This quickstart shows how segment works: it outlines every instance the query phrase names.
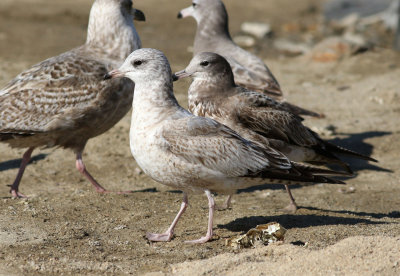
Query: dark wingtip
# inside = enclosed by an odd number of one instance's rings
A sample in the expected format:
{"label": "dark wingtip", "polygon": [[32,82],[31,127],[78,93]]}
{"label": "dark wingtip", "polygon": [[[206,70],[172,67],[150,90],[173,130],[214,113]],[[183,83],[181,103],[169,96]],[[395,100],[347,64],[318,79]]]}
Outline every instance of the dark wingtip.
{"label": "dark wingtip", "polygon": [[174,82],[179,80],[179,79],[174,73],[172,76],[172,79]]}
{"label": "dark wingtip", "polygon": [[375,162],[378,163],[380,162],[378,160],[371,157],[369,157],[369,161]]}
{"label": "dark wingtip", "polygon": [[104,80],[108,80],[112,78],[112,76],[108,73],[106,74],[105,74],[103,78]]}
{"label": "dark wingtip", "polygon": [[181,19],[183,17],[180,11],[177,16],[178,19]]}
{"label": "dark wingtip", "polygon": [[142,10],[135,9],[134,18],[137,21],[141,21],[145,22],[146,20],[146,18],[144,12],[140,11]]}

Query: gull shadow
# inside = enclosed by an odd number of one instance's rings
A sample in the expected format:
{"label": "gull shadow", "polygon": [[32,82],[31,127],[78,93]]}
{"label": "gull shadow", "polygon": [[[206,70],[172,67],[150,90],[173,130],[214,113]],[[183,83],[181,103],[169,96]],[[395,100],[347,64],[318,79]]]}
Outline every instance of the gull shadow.
{"label": "gull shadow", "polygon": [[[336,133],[340,135],[348,136],[344,138],[335,138],[328,141],[334,144],[367,156],[370,156],[373,158],[371,155],[373,150],[373,146],[363,140],[370,138],[380,137],[392,134],[392,132],[374,131],[368,131],[370,132],[356,133]],[[338,155],[342,160],[348,163],[354,172],[365,170],[369,170],[385,172],[389,172],[393,173],[393,171],[388,169],[383,168],[370,161],[348,157],[343,155]]]}
{"label": "gull shadow", "polygon": [[[22,160],[21,158],[19,159],[15,159],[7,161],[0,163],[0,172],[3,171],[19,168]],[[48,154],[38,154],[31,158],[30,162],[28,163],[30,164],[33,162],[39,161],[45,159],[47,155]]]}
{"label": "gull shadow", "polygon": [[144,189],[132,191],[132,193],[156,193],[158,192],[156,188],[146,188]]}
{"label": "gull shadow", "polygon": [[218,228],[226,229],[233,232],[246,232],[257,225],[264,224],[275,221],[279,223],[287,229],[296,228],[306,228],[316,226],[339,225],[348,225],[367,224],[371,225],[376,224],[388,224],[388,222],[375,222],[367,219],[359,218],[354,218],[340,217],[325,215],[315,215],[311,214],[303,215],[299,214],[297,215],[283,214],[285,215],[267,216],[255,216],[239,218],[226,224],[222,225],[217,225]]}
{"label": "gull shadow", "polygon": [[358,212],[343,210],[330,210],[312,207],[308,207],[302,206],[299,208],[306,209],[312,211],[317,211],[334,213],[341,214],[349,214],[364,217],[368,217],[377,219],[388,218],[400,218],[400,211],[394,211],[387,213],[378,213],[362,212]]}
{"label": "gull shadow", "polygon": [[170,193],[177,194],[181,194],[184,193],[180,190],[169,190],[166,192]]}
{"label": "gull shadow", "polygon": [[[258,185],[250,187],[245,189],[241,189],[237,191],[237,194],[243,193],[247,193],[256,191],[261,190],[285,190],[285,186],[281,184],[260,184],[262,185]],[[290,185],[290,188],[291,190],[300,188],[303,186],[301,185]],[[311,185],[313,185],[312,183]],[[307,186],[309,186],[308,184]]]}

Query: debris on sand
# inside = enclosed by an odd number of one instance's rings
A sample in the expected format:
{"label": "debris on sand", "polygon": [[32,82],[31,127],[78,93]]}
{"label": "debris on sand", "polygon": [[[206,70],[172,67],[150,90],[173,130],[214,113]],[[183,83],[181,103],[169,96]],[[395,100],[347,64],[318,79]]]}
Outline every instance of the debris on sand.
{"label": "debris on sand", "polygon": [[284,236],[287,230],[278,223],[276,222],[272,222],[270,223],[261,225],[257,225],[256,227],[249,230],[246,234],[231,238],[226,240],[225,245],[232,247],[235,249],[239,249],[251,247],[255,247],[259,245],[266,245],[284,240]]}

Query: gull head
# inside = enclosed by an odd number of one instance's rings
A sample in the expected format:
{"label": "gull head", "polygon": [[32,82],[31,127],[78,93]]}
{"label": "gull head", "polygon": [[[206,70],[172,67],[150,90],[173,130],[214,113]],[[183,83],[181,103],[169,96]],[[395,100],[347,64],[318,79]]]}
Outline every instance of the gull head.
{"label": "gull head", "polygon": [[92,10],[94,14],[101,14],[103,19],[105,19],[107,12],[112,13],[120,13],[125,19],[130,20],[145,21],[145,16],[143,12],[137,9],[133,8],[133,4],[132,0],[96,0],[93,5]]}
{"label": "gull head", "polygon": [[170,66],[168,61],[164,54],[160,51],[155,49],[145,48],[144,48],[133,51],[124,62],[120,68],[112,71],[108,73],[103,77],[106,79],[117,78],[121,78],[123,77],[131,79],[136,85],[143,83],[149,82],[162,81],[167,83],[172,82],[172,75]]}
{"label": "gull head", "polygon": [[215,53],[207,52],[203,52],[194,56],[189,65],[183,70],[175,73],[173,77],[174,80],[178,80],[190,76],[194,79],[208,80],[210,81],[215,80],[220,82],[223,81],[233,81],[233,75],[232,70],[229,64],[225,58]]}
{"label": "gull head", "polygon": [[93,4],[90,12],[87,37],[86,44],[92,46],[100,48],[113,57],[118,57],[121,63],[134,49],[141,48],[141,42],[138,34],[135,28],[133,20],[145,21],[145,17],[143,12],[132,7],[132,0],[96,0]]}
{"label": "gull head", "polygon": [[215,12],[222,13],[226,13],[226,11],[223,3],[219,0],[193,0],[191,6],[181,10],[178,14],[177,18],[183,18],[191,16],[199,23],[202,19]]}

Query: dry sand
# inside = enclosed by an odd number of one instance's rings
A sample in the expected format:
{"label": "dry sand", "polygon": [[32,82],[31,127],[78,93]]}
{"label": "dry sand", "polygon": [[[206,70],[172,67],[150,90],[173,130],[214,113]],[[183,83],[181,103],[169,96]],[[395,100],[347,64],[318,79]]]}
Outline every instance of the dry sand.
{"label": "dry sand", "polygon": [[[76,170],[72,152],[56,149],[34,151],[34,161],[27,169],[21,184],[21,191],[29,195],[30,199],[18,200],[10,199],[7,185],[13,183],[23,150],[14,150],[0,143],[0,275],[78,274],[82,275],[111,274],[141,274],[160,275],[172,273],[194,275],[301,275],[305,274],[364,275],[400,275],[400,177],[398,172],[400,141],[400,92],[399,88],[400,54],[381,48],[334,62],[318,64],[306,56],[294,58],[281,56],[268,47],[269,42],[260,42],[253,50],[266,60],[280,82],[289,100],[307,108],[326,113],[326,119],[307,119],[306,124],[324,134],[326,138],[338,144],[374,157],[379,160],[378,164],[349,160],[356,173],[355,177],[346,180],[347,186],[319,185],[295,188],[293,192],[301,209],[295,214],[286,214],[281,210],[289,201],[281,186],[264,186],[244,191],[235,196],[232,210],[217,212],[215,219],[215,240],[203,245],[187,245],[182,241],[200,237],[206,230],[207,205],[205,196],[189,197],[190,207],[177,228],[175,238],[169,243],[149,244],[144,237],[146,231],[164,231],[180,207],[181,194],[154,182],[141,173],[131,156],[128,143],[129,115],[106,134],[89,141],[84,157],[91,172],[104,186],[112,190],[136,190],[132,195],[98,195]],[[1,0],[0,7],[0,87],[30,65],[79,45],[85,40],[86,25],[91,0],[60,1],[40,0]],[[164,51],[171,61],[174,70],[183,70],[192,56],[186,49],[192,42],[195,24],[192,19],[176,20],[178,10],[188,5],[190,1],[137,0],[135,5],[146,13],[148,22],[136,24],[145,47],[154,47]],[[266,1],[226,1],[231,17],[230,25],[233,35],[239,34],[240,23],[255,16],[260,21],[271,23],[278,37],[285,35],[282,25],[292,26],[301,21],[312,26],[318,18],[311,5],[318,7],[319,1],[270,0]],[[276,220],[288,229],[284,244],[235,251],[224,246],[225,239],[244,232],[257,225]],[[181,81],[175,87],[178,100],[186,107],[188,81]],[[217,196],[217,202],[222,202],[225,197]],[[334,126],[334,132],[326,130],[328,126]]]}

